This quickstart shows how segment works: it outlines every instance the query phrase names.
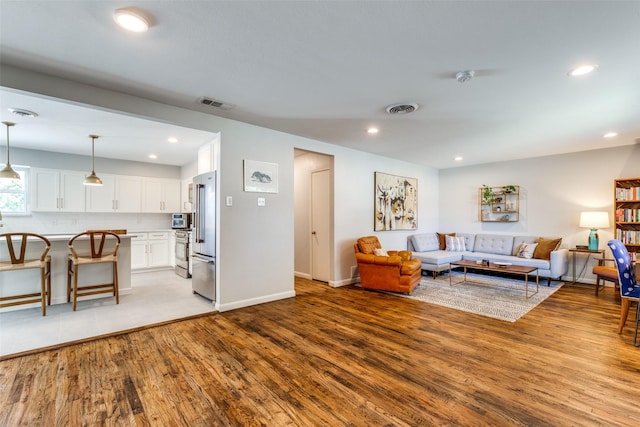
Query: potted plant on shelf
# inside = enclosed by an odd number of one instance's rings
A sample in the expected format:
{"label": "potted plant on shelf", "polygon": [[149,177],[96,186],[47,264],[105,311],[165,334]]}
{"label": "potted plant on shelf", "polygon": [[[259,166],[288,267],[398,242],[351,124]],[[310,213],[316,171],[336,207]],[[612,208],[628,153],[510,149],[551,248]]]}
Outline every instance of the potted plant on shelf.
{"label": "potted plant on shelf", "polygon": [[514,185],[507,185],[502,187],[502,192],[506,194],[510,193],[514,193],[518,191]]}
{"label": "potted plant on shelf", "polygon": [[495,199],[495,195],[491,187],[486,186],[488,185],[483,185],[482,188],[482,203],[488,205],[489,205],[493,204]]}

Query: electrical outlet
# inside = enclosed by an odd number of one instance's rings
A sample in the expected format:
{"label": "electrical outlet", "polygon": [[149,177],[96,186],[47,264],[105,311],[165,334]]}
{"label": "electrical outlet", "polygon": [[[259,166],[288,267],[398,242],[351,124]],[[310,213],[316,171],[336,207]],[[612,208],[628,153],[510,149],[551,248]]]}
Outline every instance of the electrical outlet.
{"label": "electrical outlet", "polygon": [[232,200],[232,196],[226,196],[226,206],[231,207],[233,202]]}
{"label": "electrical outlet", "polygon": [[257,206],[262,207],[266,206],[266,199],[263,197],[258,197],[257,202]]}

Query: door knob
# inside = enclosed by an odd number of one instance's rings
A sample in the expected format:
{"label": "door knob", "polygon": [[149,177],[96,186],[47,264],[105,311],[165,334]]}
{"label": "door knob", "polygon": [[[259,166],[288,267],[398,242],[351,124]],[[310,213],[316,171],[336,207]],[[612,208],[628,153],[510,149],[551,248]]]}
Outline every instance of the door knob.
{"label": "door knob", "polygon": [[314,231],[313,230],[311,234],[313,235],[316,235],[316,232]]}

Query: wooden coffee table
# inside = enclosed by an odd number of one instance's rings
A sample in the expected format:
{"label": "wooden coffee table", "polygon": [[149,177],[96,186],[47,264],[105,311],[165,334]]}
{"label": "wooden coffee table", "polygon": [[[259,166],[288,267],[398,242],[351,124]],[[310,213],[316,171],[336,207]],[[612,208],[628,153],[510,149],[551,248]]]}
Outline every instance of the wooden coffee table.
{"label": "wooden coffee table", "polygon": [[[525,296],[527,299],[531,296],[537,294],[539,289],[539,278],[536,267],[530,267],[511,265],[502,265],[491,262],[487,265],[479,264],[475,261],[465,260],[450,263],[449,270],[449,276],[450,286],[467,283],[467,269],[470,268],[478,270],[509,273],[512,274],[523,275],[525,280]],[[457,267],[462,267],[464,271],[464,275],[463,280],[456,283],[452,283],[452,279],[451,270]],[[528,291],[529,279],[529,275],[535,271],[536,280],[536,292],[529,295]]]}

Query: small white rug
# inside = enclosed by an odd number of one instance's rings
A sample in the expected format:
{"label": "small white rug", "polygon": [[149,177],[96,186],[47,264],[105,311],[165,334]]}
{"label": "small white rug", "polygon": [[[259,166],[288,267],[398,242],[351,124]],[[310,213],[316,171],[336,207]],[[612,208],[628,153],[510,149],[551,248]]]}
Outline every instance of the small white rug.
{"label": "small white rug", "polygon": [[529,298],[525,298],[525,284],[523,280],[469,273],[467,275],[468,282],[463,284],[454,284],[462,280],[462,274],[454,271],[452,279],[454,285],[449,286],[449,278],[447,274],[441,275],[434,279],[430,277],[423,277],[420,284],[411,295],[394,294],[414,299],[492,318],[505,321],[515,322],[562,287],[562,282],[552,281],[551,286],[547,286],[547,279],[540,280],[539,290],[538,294],[530,295],[536,291],[535,282],[529,284]]}

